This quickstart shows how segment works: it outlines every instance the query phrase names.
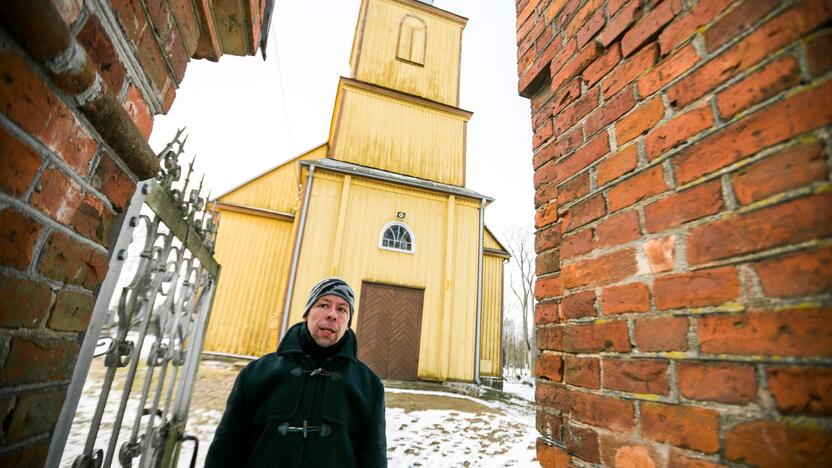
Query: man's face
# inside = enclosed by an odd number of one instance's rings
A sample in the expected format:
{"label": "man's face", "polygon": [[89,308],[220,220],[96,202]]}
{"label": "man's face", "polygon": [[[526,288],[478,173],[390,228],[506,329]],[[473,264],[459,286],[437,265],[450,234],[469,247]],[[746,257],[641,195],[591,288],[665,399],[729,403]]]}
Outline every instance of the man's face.
{"label": "man's face", "polygon": [[305,320],[311,336],[318,345],[324,347],[328,347],[337,343],[343,336],[346,331],[348,322],[350,315],[350,307],[348,302],[339,296],[335,295],[325,295],[320,298],[314,303]]}

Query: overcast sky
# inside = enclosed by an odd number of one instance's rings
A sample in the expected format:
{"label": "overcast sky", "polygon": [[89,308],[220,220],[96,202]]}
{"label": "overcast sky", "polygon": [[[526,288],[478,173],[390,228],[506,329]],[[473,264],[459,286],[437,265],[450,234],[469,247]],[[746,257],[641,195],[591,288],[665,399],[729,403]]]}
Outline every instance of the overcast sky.
{"label": "overcast sky", "polygon": [[[191,62],[169,115],[156,117],[150,142],[155,151],[160,151],[179,127],[187,126],[186,155],[197,154],[196,170],[205,173],[205,183],[215,196],[243,183],[293,157],[326,141],[339,77],[349,75],[349,57],[360,0],[277,0],[265,62],[259,57],[222,57],[218,63],[199,60]],[[486,210],[486,224],[499,236],[512,225],[531,226],[534,218],[531,157],[531,136],[528,101],[517,95],[514,1],[503,0],[435,0],[435,6],[469,18],[463,37],[460,107],[474,113],[468,124],[467,146],[467,187],[497,199]]]}

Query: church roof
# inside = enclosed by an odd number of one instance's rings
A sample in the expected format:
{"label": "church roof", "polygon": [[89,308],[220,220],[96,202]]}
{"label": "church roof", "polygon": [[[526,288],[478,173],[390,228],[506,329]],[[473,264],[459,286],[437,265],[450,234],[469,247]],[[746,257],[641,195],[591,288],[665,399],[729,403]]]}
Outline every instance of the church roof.
{"label": "church roof", "polygon": [[460,186],[451,185],[368,167],[328,158],[314,160],[303,160],[298,163],[302,165],[312,166],[329,171],[353,175],[395,183],[453,195],[485,200],[487,204],[493,202],[493,198]]}

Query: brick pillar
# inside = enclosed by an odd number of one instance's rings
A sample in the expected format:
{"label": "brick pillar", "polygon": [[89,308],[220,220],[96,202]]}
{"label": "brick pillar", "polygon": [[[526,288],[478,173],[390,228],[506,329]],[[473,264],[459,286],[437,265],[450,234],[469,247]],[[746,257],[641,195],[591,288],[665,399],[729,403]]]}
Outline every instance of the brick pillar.
{"label": "brick pillar", "polygon": [[[147,142],[155,114],[169,110],[190,57],[217,60],[222,53],[216,25],[221,25],[222,35],[244,35],[246,48],[228,53],[253,54],[259,40],[265,2],[246,2],[236,5],[225,1],[221,9],[208,9],[208,2],[156,2],[133,0],[88,3],[81,0],[5,0],[0,3],[0,229],[0,461],[1,466],[42,466],[90,318],[97,290],[108,272],[111,242],[115,239],[121,215],[136,187],[136,181],[153,177],[159,166]],[[247,20],[245,27],[238,19],[243,12]]]}
{"label": "brick pillar", "polygon": [[536,367],[540,463],[544,466],[590,463],[614,466],[822,466],[832,462],[832,200],[830,173],[832,106],[832,2],[825,0],[518,0],[517,5],[519,93],[531,99],[534,155],[537,254],[560,259],[538,263],[536,328],[541,353]]}

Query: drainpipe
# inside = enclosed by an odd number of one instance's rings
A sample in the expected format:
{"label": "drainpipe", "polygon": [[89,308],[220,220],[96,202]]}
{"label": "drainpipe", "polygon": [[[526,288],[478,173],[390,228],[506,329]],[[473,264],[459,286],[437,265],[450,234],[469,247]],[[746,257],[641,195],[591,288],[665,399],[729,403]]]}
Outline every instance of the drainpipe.
{"label": "drainpipe", "polygon": [[280,334],[278,344],[282,339],[286,332],[289,318],[289,313],[296,274],[296,272],[305,224],[308,206],[312,189],[313,175],[315,169],[315,165],[309,165],[306,181],[306,190],[304,197],[294,249],[284,307]]}
{"label": "drainpipe", "polygon": [[480,357],[481,335],[482,309],[483,254],[484,242],[484,217],[485,199],[481,199],[481,203],[479,217],[479,241],[478,264],[477,289],[476,333],[475,338],[475,351],[474,374],[474,380],[477,385],[481,385],[480,376]]}

